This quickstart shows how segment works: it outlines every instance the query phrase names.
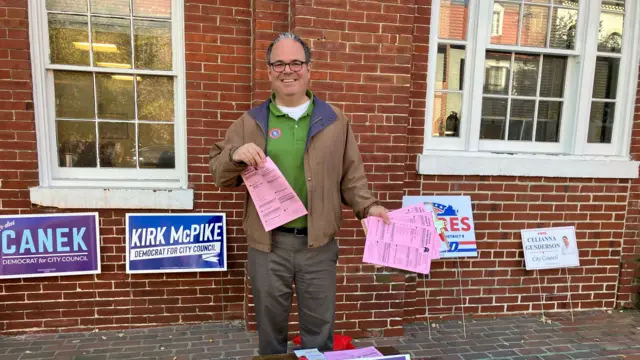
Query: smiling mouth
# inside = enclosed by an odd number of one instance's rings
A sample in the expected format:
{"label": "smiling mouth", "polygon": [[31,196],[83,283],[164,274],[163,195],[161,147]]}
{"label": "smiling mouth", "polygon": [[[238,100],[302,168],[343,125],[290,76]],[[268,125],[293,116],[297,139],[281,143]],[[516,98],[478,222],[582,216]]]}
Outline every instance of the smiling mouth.
{"label": "smiling mouth", "polygon": [[297,81],[297,79],[283,79],[280,81],[286,84],[289,83],[293,83]]}

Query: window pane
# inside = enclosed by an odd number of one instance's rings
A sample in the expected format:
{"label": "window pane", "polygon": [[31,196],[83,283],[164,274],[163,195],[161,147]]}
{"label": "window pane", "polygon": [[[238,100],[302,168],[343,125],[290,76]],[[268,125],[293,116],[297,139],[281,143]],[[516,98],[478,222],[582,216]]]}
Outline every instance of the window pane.
{"label": "window pane", "polygon": [[148,76],[138,77],[138,87],[137,91],[138,101],[138,120],[174,121],[174,86],[172,77]]}
{"label": "window pane", "polygon": [[439,36],[440,39],[444,39],[465,40],[467,31],[468,15],[467,0],[440,0]]}
{"label": "window pane", "polygon": [[108,67],[131,68],[131,56],[130,19],[125,19],[98,17],[92,17],[92,36],[94,56],[94,61],[97,66]]}
{"label": "window pane", "polygon": [[508,140],[532,141],[533,126],[535,109],[535,100],[521,100],[513,99],[511,102],[511,112],[509,122],[509,133]]}
{"label": "window pane", "polygon": [[561,8],[553,8],[550,41],[550,48],[567,49],[575,49],[575,41],[577,24],[578,12],[577,10]]}
{"label": "window pane", "polygon": [[605,9],[611,10],[624,11],[625,7],[625,0],[602,0],[602,8]]}
{"label": "window pane", "polygon": [[57,64],[78,65],[89,65],[89,51],[88,22],[86,16],[74,15],[48,14],[50,57],[51,63]]}
{"label": "window pane", "polygon": [[100,167],[112,167],[127,168],[136,167],[135,157],[131,156],[135,151],[135,124],[131,123],[117,122],[119,123],[99,122],[99,134],[100,138],[99,145],[99,155]]}
{"label": "window pane", "polygon": [[603,102],[596,102],[592,102],[589,127],[588,136],[588,143],[611,143],[612,132],[615,113],[615,103]]}
{"label": "window pane", "polygon": [[106,74],[96,74],[96,81],[98,105],[98,117],[102,119],[111,119],[134,120],[134,99],[133,76],[128,75]]}
{"label": "window pane", "polygon": [[540,56],[534,55],[516,54],[514,60],[513,83],[512,94],[518,96],[536,96],[537,88]]}
{"label": "window pane", "polygon": [[536,121],[536,135],[535,142],[559,142],[559,133],[562,110],[562,102],[550,101],[540,101],[538,109],[538,117]]}
{"label": "window pane", "polygon": [[500,53],[486,52],[483,94],[496,94],[507,95],[509,90],[511,59],[511,54]]}
{"label": "window pane", "polygon": [[92,73],[61,71],[54,71],[54,85],[56,112],[55,117],[60,118],[94,119],[95,115],[95,107],[93,81]]}
{"label": "window pane", "polygon": [[436,89],[462,90],[464,73],[465,59],[465,46],[447,45],[441,45],[438,46],[436,77]]}
{"label": "window pane", "polygon": [[135,67],[139,69],[168,70],[172,70],[172,52],[171,23],[160,21],[154,21],[134,20],[135,49]]}
{"label": "window pane", "polygon": [[540,92],[540,97],[547,97],[562,98],[564,93],[564,86],[567,63],[567,57],[558,57],[545,55],[543,58],[541,85]]}
{"label": "window pane", "polygon": [[542,47],[546,47],[549,11],[549,7],[524,5],[520,46]]}
{"label": "window pane", "polygon": [[94,14],[120,15],[126,16],[130,15],[130,0],[91,0],[91,13]]}
{"label": "window pane", "polygon": [[[556,5],[568,7],[578,8],[579,6],[579,0],[552,0],[553,4]],[[581,1],[585,2],[587,1],[583,0]]]}
{"label": "window pane", "polygon": [[620,53],[621,51],[624,17],[622,13],[612,13],[603,11],[600,15],[600,24],[598,40],[599,40],[598,51],[603,52],[607,52]]}
{"label": "window pane", "polygon": [[172,124],[139,124],[139,164],[140,168],[175,168],[174,138],[174,128]]}
{"label": "window pane", "polygon": [[504,140],[505,136],[506,124],[507,100],[503,99],[487,98],[483,98],[481,126],[480,133],[480,139],[491,139]]}
{"label": "window pane", "polygon": [[134,5],[133,14],[135,16],[144,17],[171,18],[171,0],[133,0],[133,7]]}
{"label": "window pane", "polygon": [[598,57],[596,61],[596,66],[593,91],[593,98],[602,99],[615,99],[617,91],[617,83],[619,75],[620,58],[614,58]]}
{"label": "window pane", "polygon": [[59,164],[60,167],[96,167],[96,145],[95,141],[96,137],[96,129],[95,122],[91,121],[56,121],[56,129]]}
{"label": "window pane", "polygon": [[549,4],[550,0],[524,0],[525,3],[530,3],[545,4]]}
{"label": "window pane", "polygon": [[50,11],[59,11],[72,12],[87,13],[87,0],[46,0],[46,9]]}
{"label": "window pane", "polygon": [[446,93],[436,92],[434,97],[433,116],[433,136],[459,137],[459,132],[462,101],[462,93]]}
{"label": "window pane", "polygon": [[517,45],[518,31],[520,12],[520,5],[511,3],[495,2],[493,11],[491,44],[513,45]]}

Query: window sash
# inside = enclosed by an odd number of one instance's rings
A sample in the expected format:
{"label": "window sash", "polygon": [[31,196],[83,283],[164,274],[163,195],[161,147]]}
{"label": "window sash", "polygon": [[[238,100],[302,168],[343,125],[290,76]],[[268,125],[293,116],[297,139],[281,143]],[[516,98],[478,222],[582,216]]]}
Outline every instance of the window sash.
{"label": "window sash", "polygon": [[[584,2],[578,10],[578,18],[575,49],[570,50],[490,44],[494,15],[492,3],[469,2],[469,20],[466,47],[464,88],[459,138],[432,136],[432,127],[436,71],[437,45],[450,42],[438,39],[440,16],[440,1],[436,0],[432,6],[429,58],[428,67],[435,70],[428,72],[424,151],[436,150],[478,151],[588,155],[628,156],[636,88],[640,50],[639,42],[633,40],[640,31],[640,2],[628,2],[624,22],[622,54],[600,54],[593,50],[597,48],[598,28],[588,24],[598,24],[600,16],[600,1]],[[483,140],[479,139],[480,131],[483,90],[485,53],[492,50],[539,54],[568,56],[561,124],[557,143],[525,141]],[[587,144],[587,136],[591,106],[595,60],[598,55],[610,57],[621,57],[620,74],[634,74],[630,77],[621,77],[618,83],[613,134],[611,144]]]}
{"label": "window sash", "polygon": [[[171,8],[172,63],[173,67],[171,71],[125,69],[94,67],[92,61],[89,66],[50,64],[50,50],[46,4],[41,0],[28,0],[30,33],[34,86],[34,106],[36,121],[36,133],[38,144],[38,157],[40,180],[40,185],[46,187],[67,186],[77,186],[90,187],[94,186],[133,187],[186,188],[187,184],[186,119],[186,93],[184,49],[184,0],[172,0]],[[150,75],[171,76],[174,80],[174,121],[170,123],[166,122],[158,122],[158,124],[173,124],[174,136],[175,169],[84,168],[63,168],[59,166],[56,136],[55,97],[53,77],[53,70],[67,70],[91,73],[113,73],[127,75]]]}
{"label": "window sash", "polygon": [[[574,153],[584,155],[614,155],[627,156],[629,152],[634,109],[636,98],[636,87],[638,76],[639,49],[637,37],[640,32],[640,1],[626,1],[623,29],[622,54],[602,53],[595,51],[585,52],[585,71],[584,82],[588,81],[589,86],[581,89],[581,98],[579,118],[585,120],[579,123],[576,138]],[[606,144],[588,143],[588,133],[591,105],[593,101],[592,92],[594,84],[596,65],[596,60],[600,56],[621,58],[619,72],[620,76],[618,82],[616,92],[615,110],[611,142]],[[591,26],[587,31],[587,39],[585,48],[597,49],[598,41],[598,28]],[[596,24],[600,21],[601,7],[599,1],[593,1],[588,3],[590,7],[590,22]]]}

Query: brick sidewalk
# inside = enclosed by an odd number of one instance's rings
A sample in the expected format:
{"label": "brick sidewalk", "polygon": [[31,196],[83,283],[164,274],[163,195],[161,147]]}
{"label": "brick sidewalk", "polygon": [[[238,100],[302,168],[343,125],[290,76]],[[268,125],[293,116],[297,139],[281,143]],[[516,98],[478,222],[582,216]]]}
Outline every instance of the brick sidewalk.
{"label": "brick sidewalk", "polygon": [[[541,317],[529,316],[476,319],[467,318],[466,326],[467,338],[464,337],[462,322],[456,321],[432,322],[431,340],[425,323],[407,326],[405,337],[365,339],[355,342],[358,347],[373,345],[394,346],[403,353],[411,355],[412,359],[595,359],[611,358],[640,359],[640,312],[581,312],[572,323],[569,314],[549,315],[551,322],[542,322]],[[250,359],[256,352],[257,340],[255,333],[246,333],[243,327],[226,324],[208,324],[204,325],[128,330],[117,332],[68,333],[9,337],[0,337],[0,360],[46,359],[103,360],[130,359],[169,359],[173,360],[192,359]]]}

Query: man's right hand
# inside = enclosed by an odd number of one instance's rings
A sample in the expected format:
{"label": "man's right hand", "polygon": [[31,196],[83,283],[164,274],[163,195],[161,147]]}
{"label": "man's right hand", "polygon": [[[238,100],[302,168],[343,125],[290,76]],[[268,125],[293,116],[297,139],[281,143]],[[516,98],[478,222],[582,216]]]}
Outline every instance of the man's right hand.
{"label": "man's right hand", "polygon": [[238,148],[234,151],[232,155],[232,159],[236,162],[243,162],[250,166],[258,167],[262,167],[266,158],[263,150],[253,143],[247,143]]}

